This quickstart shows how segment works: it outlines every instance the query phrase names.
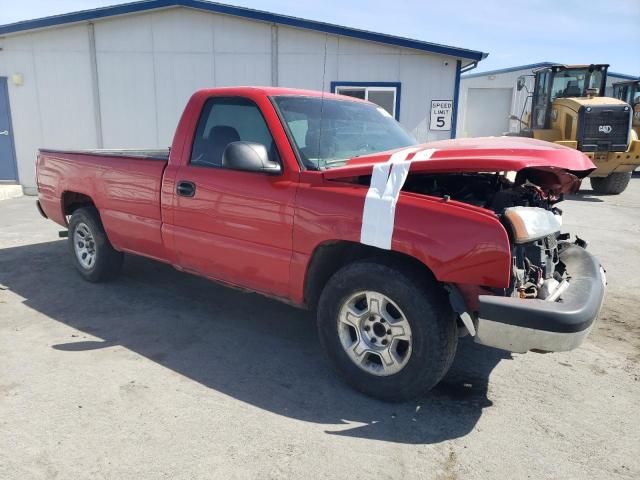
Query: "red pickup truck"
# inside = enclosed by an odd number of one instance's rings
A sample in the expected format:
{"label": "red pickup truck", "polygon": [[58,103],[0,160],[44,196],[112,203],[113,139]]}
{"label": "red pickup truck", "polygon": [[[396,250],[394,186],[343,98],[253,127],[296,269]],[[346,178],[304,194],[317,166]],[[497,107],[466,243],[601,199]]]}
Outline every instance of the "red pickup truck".
{"label": "red pickup truck", "polygon": [[40,151],[37,160],[38,207],[44,216],[68,228],[70,254],[79,273],[91,282],[113,279],[121,268],[124,253],[141,255],[171,264],[178,269],[317,310],[320,340],[333,367],[356,389],[385,400],[413,398],[432,387],[443,377],[453,360],[459,335],[472,335],[478,343],[517,352],[572,350],[587,336],[604,299],[604,271],[579,238],[571,242],[567,233],[561,233],[561,212],[555,205],[595,168],[587,157],[576,150],[530,139],[509,137],[445,141],[419,145],[381,108],[362,100],[316,92],[277,88],[238,87],[199,90],[188,102],[169,150]]}

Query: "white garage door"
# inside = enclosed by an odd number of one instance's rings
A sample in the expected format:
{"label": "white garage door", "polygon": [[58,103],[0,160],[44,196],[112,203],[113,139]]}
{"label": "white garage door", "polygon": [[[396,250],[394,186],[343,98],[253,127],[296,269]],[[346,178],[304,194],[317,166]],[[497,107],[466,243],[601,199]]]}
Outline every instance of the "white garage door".
{"label": "white garage door", "polygon": [[513,88],[469,88],[467,95],[467,110],[465,120],[464,136],[468,137],[491,136],[497,136],[509,131],[509,118],[511,107]]}

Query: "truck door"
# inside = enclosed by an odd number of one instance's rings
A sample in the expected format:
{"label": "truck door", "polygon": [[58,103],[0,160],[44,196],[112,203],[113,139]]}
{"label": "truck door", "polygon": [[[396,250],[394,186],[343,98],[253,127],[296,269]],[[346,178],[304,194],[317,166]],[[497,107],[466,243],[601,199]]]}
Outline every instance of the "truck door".
{"label": "truck door", "polygon": [[222,154],[228,144],[235,141],[249,141],[264,144],[269,151],[271,159],[282,162],[271,133],[258,106],[251,100],[241,97],[211,97],[205,103],[197,125],[189,160],[176,171],[172,231],[179,267],[226,282],[270,294],[284,296],[288,293],[289,272],[292,250],[293,205],[297,182],[291,182],[292,173],[285,170],[279,175],[231,170],[222,167]]}

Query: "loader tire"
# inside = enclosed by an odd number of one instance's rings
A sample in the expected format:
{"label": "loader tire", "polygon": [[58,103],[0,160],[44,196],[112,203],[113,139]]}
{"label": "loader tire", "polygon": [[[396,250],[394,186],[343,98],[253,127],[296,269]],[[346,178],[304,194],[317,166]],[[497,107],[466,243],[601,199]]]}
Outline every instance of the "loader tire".
{"label": "loader tire", "polygon": [[590,178],[590,181],[593,191],[598,194],[605,195],[616,195],[622,193],[627,187],[630,181],[632,173],[629,172],[613,173],[606,177],[596,177]]}

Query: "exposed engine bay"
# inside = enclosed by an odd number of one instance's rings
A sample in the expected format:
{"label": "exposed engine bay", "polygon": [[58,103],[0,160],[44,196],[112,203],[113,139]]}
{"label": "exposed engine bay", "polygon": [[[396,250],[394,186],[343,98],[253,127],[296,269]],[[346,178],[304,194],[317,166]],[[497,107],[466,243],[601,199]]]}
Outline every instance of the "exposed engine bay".
{"label": "exposed engine bay", "polygon": [[[504,294],[511,296],[530,299],[535,298],[551,301],[557,301],[563,292],[570,284],[565,267],[559,259],[559,251],[567,242],[569,235],[560,233],[562,211],[554,205],[563,199],[562,193],[557,193],[557,182],[546,190],[532,182],[531,176],[521,172],[512,180],[502,173],[474,173],[422,174],[410,175],[406,180],[403,191],[435,196],[466,203],[494,211],[499,217],[510,235],[512,242],[512,272],[510,288]],[[514,231],[504,212],[513,207],[535,207],[552,213],[557,220],[558,229],[543,236],[529,241],[524,241],[514,238]],[[553,177],[543,174],[546,181]],[[535,180],[541,180],[539,171]]]}
{"label": "exposed engine bay", "polygon": [[517,177],[515,181],[511,181],[501,173],[457,173],[455,174],[423,174],[409,175],[402,190],[415,193],[446,198],[489,209],[501,214],[505,208],[516,206],[527,206],[551,209],[553,204],[561,200],[562,196],[556,196],[546,192],[541,188],[528,181],[520,182]]}

